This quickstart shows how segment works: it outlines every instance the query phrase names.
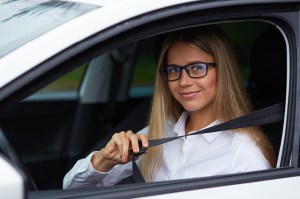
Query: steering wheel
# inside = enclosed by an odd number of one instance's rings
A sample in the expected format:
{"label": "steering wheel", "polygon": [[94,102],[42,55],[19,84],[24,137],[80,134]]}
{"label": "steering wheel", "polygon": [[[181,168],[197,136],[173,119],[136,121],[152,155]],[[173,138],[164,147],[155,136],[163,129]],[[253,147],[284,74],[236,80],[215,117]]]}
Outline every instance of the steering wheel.
{"label": "steering wheel", "polygon": [[37,187],[34,181],[24,164],[21,159],[14,150],[9,143],[4,134],[1,127],[0,128],[0,152],[2,152],[8,159],[14,163],[19,170],[19,172],[24,180],[26,188],[30,190],[32,190],[37,191]]}

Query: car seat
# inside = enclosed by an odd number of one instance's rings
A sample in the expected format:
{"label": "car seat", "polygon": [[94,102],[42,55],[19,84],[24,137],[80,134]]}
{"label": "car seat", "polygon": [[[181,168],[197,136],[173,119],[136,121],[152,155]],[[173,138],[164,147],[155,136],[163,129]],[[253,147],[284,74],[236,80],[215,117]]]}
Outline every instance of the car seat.
{"label": "car seat", "polygon": [[[278,103],[285,101],[286,89],[286,67],[287,69],[286,47],[284,39],[280,32],[275,27],[270,25],[267,29],[258,36],[254,42],[251,54],[250,61],[249,92],[250,97],[252,100],[255,109],[259,109]],[[272,143],[276,154],[278,158],[278,155],[281,141],[282,133],[283,122],[277,122],[270,124],[261,126],[264,132]]]}
{"label": "car seat", "polygon": [[114,133],[122,131],[131,130],[134,132],[137,132],[145,127],[147,124],[148,117],[150,105],[150,99],[149,99],[142,102],[135,107],[124,119],[121,123],[116,126],[115,126],[111,132],[106,134],[101,140],[91,147],[88,151],[84,156],[88,154],[92,151],[97,151],[102,148],[104,148]]}

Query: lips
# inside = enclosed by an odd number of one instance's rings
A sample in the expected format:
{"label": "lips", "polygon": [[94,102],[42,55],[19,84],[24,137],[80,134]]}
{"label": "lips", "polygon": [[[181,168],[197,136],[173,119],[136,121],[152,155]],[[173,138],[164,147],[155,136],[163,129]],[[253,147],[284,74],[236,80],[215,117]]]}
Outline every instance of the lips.
{"label": "lips", "polygon": [[184,98],[191,98],[198,94],[200,91],[192,91],[190,92],[181,92],[180,95]]}

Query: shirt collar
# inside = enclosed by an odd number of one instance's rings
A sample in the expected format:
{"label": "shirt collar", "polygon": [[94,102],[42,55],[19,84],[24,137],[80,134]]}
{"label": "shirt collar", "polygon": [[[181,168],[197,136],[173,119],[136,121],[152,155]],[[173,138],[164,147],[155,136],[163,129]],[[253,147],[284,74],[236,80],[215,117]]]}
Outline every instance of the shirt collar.
{"label": "shirt collar", "polygon": [[[186,111],[184,111],[181,115],[180,117],[174,126],[173,131],[179,136],[184,136],[185,134],[185,126],[187,118],[189,115],[190,114]],[[216,132],[202,134],[205,139],[210,143],[222,132],[220,131]],[[219,120],[218,120],[216,120],[207,126],[202,129],[208,128],[214,126],[221,123],[220,122]],[[190,134],[195,132],[197,131],[192,131],[187,134]],[[199,130],[201,130],[200,128]]]}

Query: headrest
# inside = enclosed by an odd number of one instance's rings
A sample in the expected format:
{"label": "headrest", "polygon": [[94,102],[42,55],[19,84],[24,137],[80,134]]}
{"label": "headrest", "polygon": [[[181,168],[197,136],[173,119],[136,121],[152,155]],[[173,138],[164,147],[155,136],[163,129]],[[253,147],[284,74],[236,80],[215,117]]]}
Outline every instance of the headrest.
{"label": "headrest", "polygon": [[267,98],[276,102],[282,101],[285,99],[286,79],[287,58],[286,57],[286,45],[283,37],[281,33],[274,26],[270,26],[263,32],[258,36],[253,45],[250,60],[250,72],[249,81],[252,86],[251,92],[252,98]]}

